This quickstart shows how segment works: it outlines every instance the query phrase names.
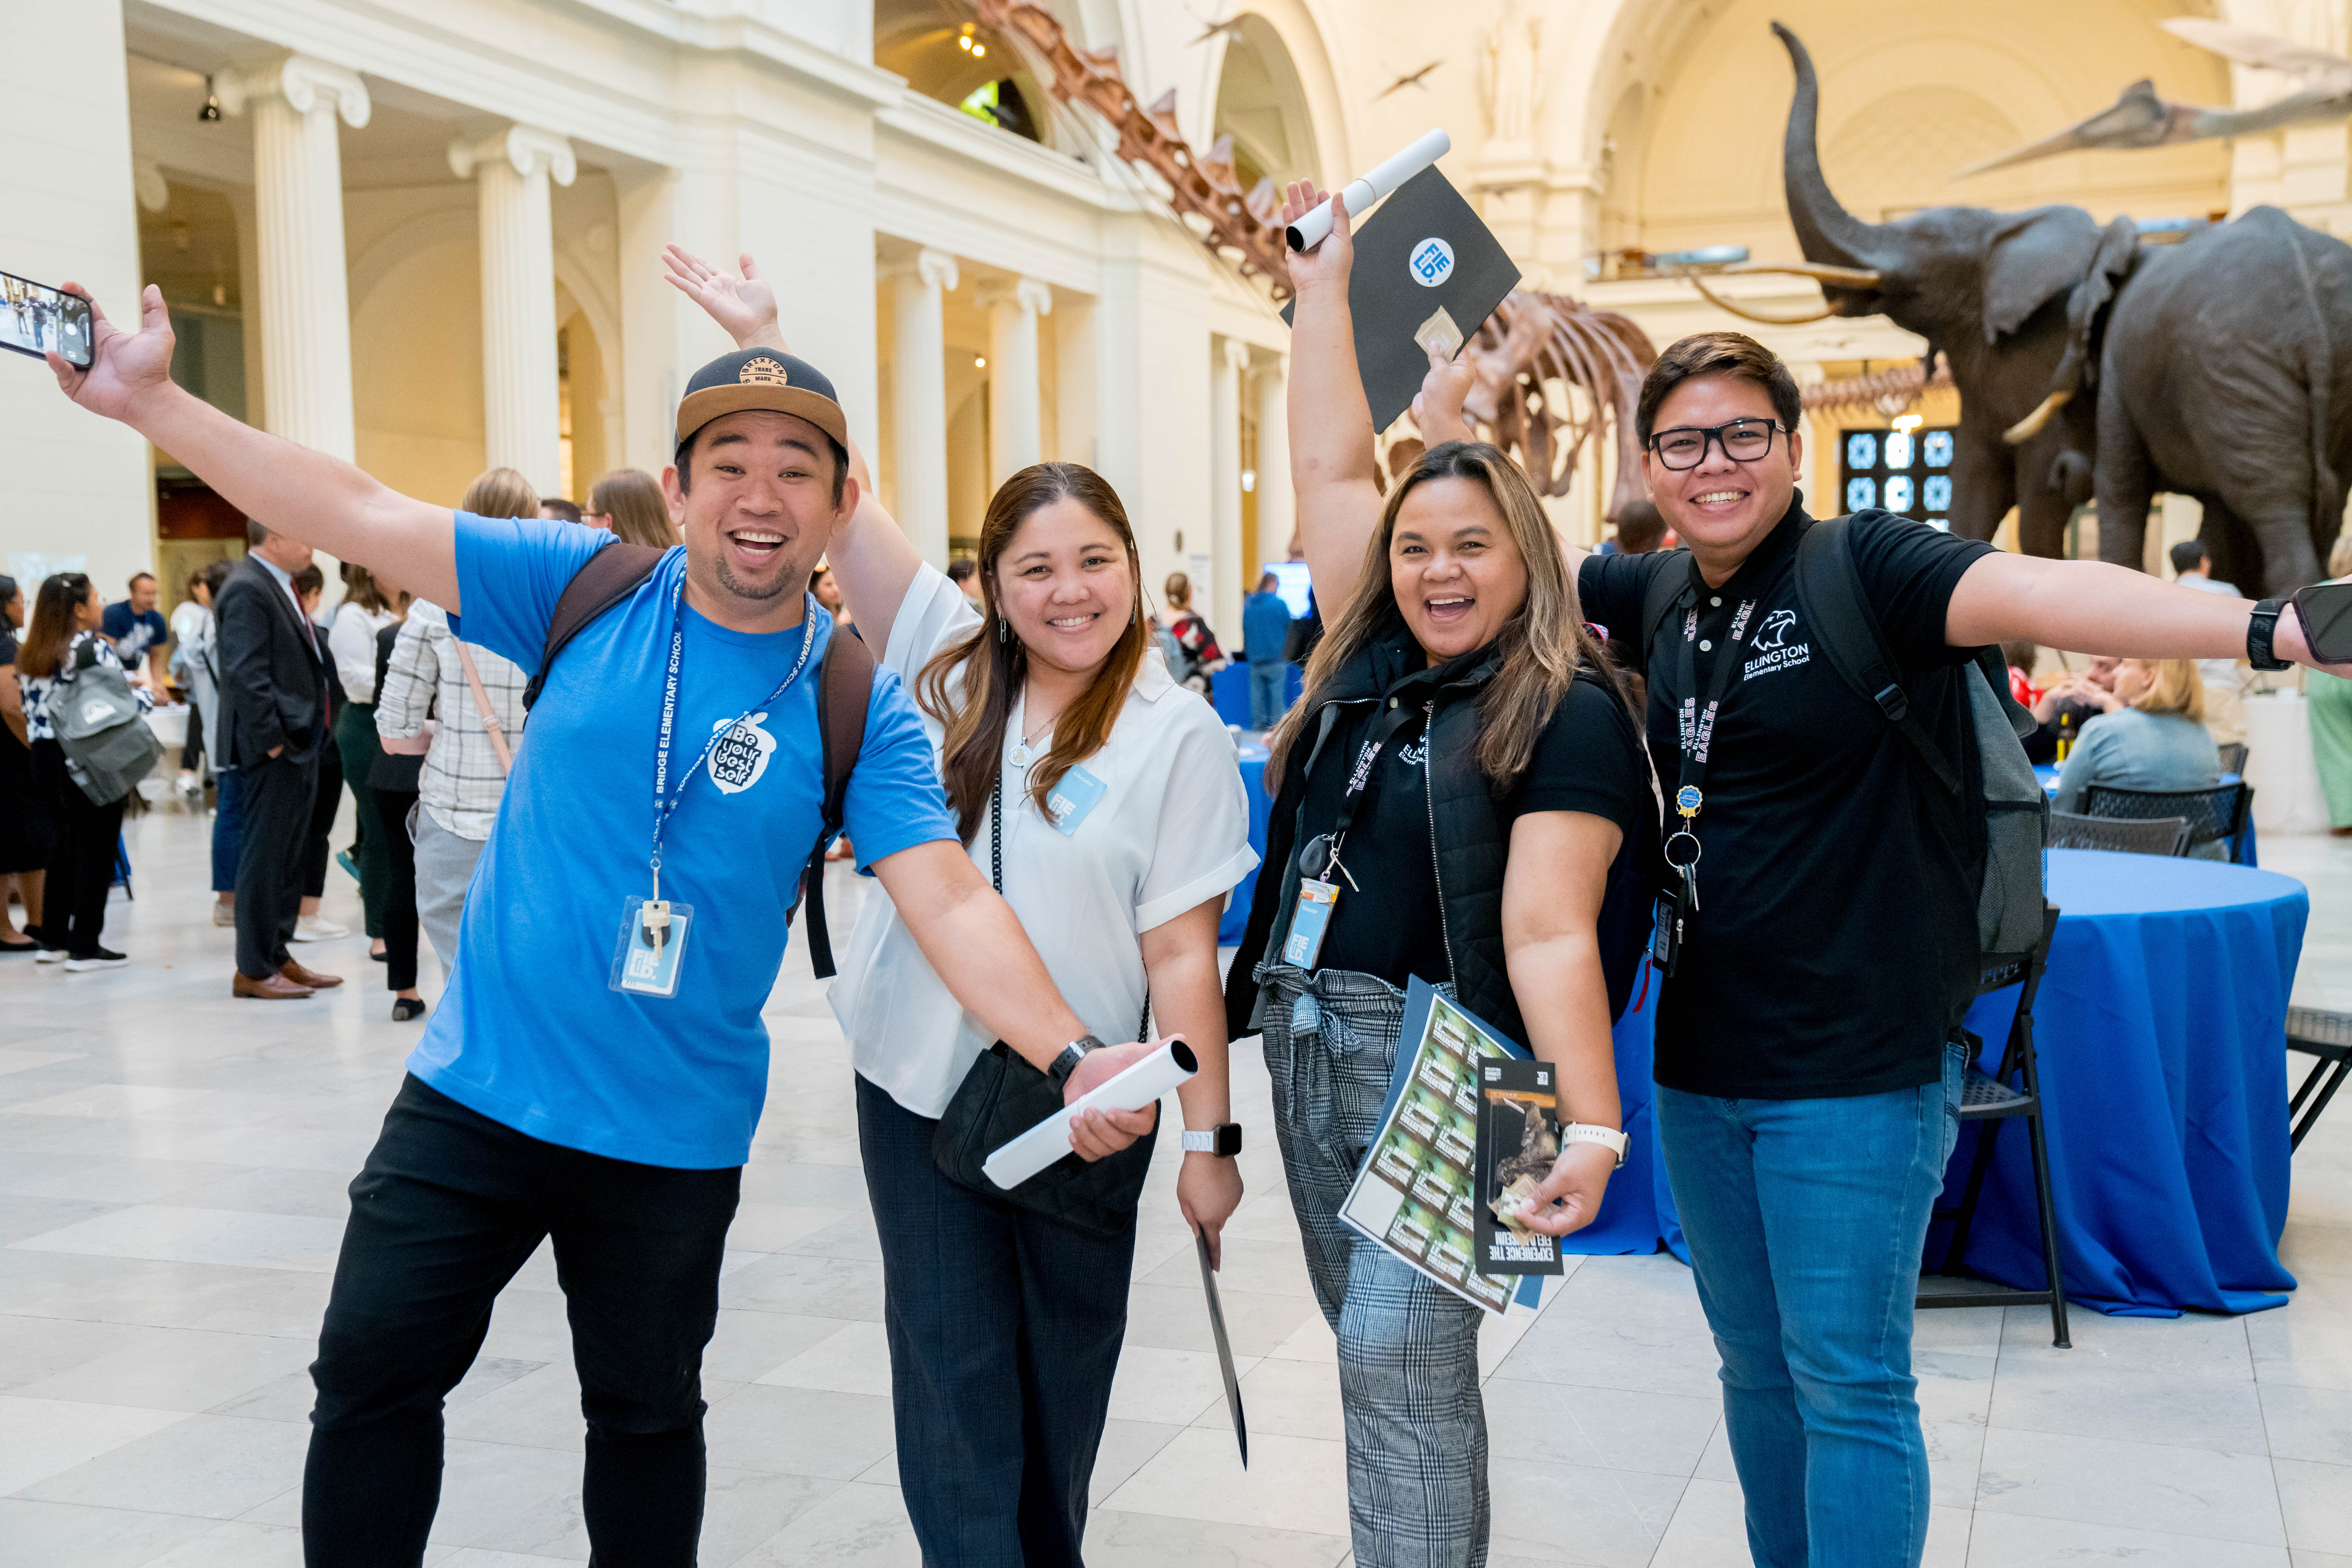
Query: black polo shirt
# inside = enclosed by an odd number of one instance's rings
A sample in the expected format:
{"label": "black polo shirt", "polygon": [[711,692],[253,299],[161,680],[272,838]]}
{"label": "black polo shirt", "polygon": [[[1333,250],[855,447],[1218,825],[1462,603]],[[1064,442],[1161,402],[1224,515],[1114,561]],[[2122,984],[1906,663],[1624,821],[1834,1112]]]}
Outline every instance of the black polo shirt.
{"label": "black polo shirt", "polygon": [[[1936,830],[1923,790],[1935,787],[1877,708],[1853,692],[1810,638],[1794,587],[1796,544],[1811,520],[1793,502],[1790,512],[1722,587],[1706,589],[1684,552],[1588,558],[1578,580],[1584,614],[1611,630],[1611,651],[1649,680],[1648,742],[1670,798],[1682,765],[1676,720],[1685,617],[1672,616],[1651,650],[1641,648],[1643,595],[1655,572],[1688,573],[1694,584],[1693,682],[1701,703],[1739,604],[1753,601],[1738,658],[1714,728],[1700,822],[1699,910],[1688,920],[1678,973],[1659,998],[1654,1079],[1670,1089],[1727,1098],[1793,1099],[1859,1096],[1916,1087],[1937,1079],[1952,1003],[1977,973],[1975,896],[1964,849]],[[1851,535],[1862,584],[1916,710],[1949,756],[1967,757],[1963,689],[1947,675],[1972,652],[1945,646],[1948,603],[1962,574],[1990,548],[1883,512],[1856,517]]]}

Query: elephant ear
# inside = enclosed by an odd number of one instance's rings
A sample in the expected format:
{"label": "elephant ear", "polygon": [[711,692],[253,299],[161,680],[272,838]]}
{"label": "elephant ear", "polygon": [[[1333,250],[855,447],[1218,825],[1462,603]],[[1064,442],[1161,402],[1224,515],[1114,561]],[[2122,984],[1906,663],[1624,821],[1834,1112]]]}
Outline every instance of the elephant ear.
{"label": "elephant ear", "polygon": [[2084,278],[2099,246],[2100,233],[2085,212],[2070,207],[2047,207],[2017,216],[1996,231],[1988,247],[1984,276],[1984,329],[1988,345],[2016,330],[2042,306]]}
{"label": "elephant ear", "polygon": [[2096,384],[2100,345],[2109,306],[2137,261],[2139,244],[2137,225],[2128,216],[2118,216],[2100,233],[2088,271],[2070,302],[2066,352],[2052,381],[2052,391]]}

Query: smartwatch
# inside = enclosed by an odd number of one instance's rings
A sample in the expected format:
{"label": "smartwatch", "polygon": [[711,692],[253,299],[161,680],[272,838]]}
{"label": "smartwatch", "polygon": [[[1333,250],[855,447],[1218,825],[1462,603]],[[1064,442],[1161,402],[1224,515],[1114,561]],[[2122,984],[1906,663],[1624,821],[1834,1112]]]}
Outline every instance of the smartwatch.
{"label": "smartwatch", "polygon": [[1560,1128],[1560,1139],[1563,1149],[1569,1145],[1582,1142],[1595,1143],[1609,1148],[1615,1155],[1618,1168],[1622,1168],[1630,1143],[1629,1135],[1620,1130],[1588,1124],[1570,1122]]}
{"label": "smartwatch", "polygon": [[1087,1053],[1103,1047],[1103,1042],[1089,1033],[1080,1037],[1067,1044],[1048,1068],[1045,1077],[1056,1090],[1065,1089],[1070,1078]]}
{"label": "smartwatch", "polygon": [[1229,1158],[1238,1155],[1243,1146],[1243,1129],[1239,1123],[1225,1123],[1206,1131],[1187,1131],[1182,1134],[1181,1144],[1184,1152],[1206,1152],[1221,1158]]}
{"label": "smartwatch", "polygon": [[2246,658],[2254,669],[2263,671],[2281,671],[2292,668],[2291,661],[2277,658],[2273,649],[2276,625],[2282,612],[2289,601],[2284,597],[2272,597],[2258,601],[2251,615],[2246,638]]}

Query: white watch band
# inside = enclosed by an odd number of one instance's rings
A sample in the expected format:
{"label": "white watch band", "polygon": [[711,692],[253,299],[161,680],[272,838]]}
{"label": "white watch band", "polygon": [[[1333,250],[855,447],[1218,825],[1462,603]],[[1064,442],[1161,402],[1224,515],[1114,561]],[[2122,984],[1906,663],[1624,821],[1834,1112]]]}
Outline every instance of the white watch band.
{"label": "white watch band", "polygon": [[1629,1136],[1622,1131],[1594,1125],[1570,1122],[1563,1125],[1560,1131],[1562,1146],[1580,1142],[1595,1143],[1608,1148],[1614,1153],[1619,1169],[1623,1165],[1630,1142]]}
{"label": "white watch band", "polygon": [[1181,1135],[1181,1147],[1184,1152],[1213,1152],[1216,1145],[1216,1134],[1214,1131],[1186,1131]]}

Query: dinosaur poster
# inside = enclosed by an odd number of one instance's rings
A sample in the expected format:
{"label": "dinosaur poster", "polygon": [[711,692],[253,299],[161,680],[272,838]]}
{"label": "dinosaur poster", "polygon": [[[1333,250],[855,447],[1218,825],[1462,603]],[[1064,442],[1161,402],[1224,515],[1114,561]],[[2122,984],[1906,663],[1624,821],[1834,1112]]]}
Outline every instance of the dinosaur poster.
{"label": "dinosaur poster", "polygon": [[1481,1104],[1475,1165],[1475,1267],[1496,1276],[1559,1274],[1563,1267],[1557,1238],[1528,1228],[1517,1221],[1518,1209],[1549,1173],[1560,1150],[1553,1068],[1549,1063],[1490,1058],[1477,1068]]}

